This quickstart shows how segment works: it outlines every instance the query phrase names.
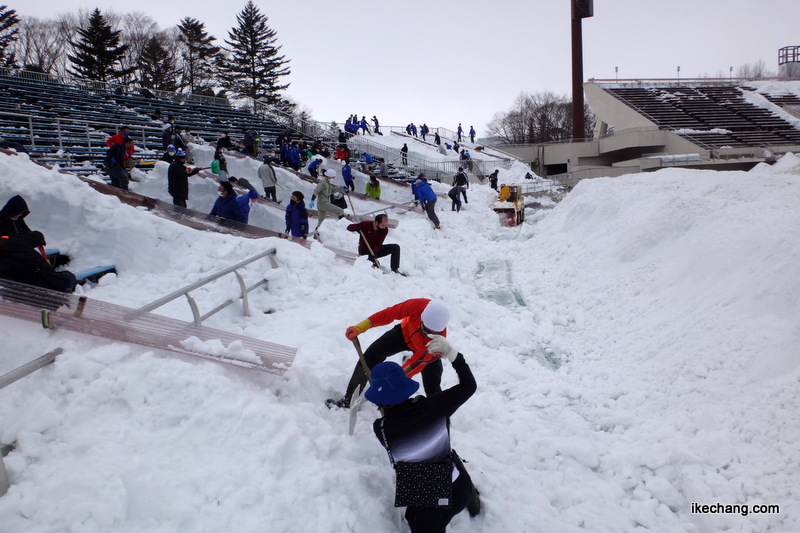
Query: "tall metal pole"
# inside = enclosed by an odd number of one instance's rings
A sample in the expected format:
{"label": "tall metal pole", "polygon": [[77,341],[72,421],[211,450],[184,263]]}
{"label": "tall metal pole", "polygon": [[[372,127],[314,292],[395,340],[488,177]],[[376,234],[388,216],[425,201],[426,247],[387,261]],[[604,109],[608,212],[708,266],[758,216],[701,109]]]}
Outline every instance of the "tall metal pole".
{"label": "tall metal pole", "polygon": [[[571,0],[571,8],[572,74],[572,100],[573,122],[573,134],[572,136],[574,140],[584,140],[585,136],[584,100],[583,91],[582,32],[582,26],[581,19],[587,15],[585,7],[576,5],[581,0]],[[591,16],[591,6],[589,10],[588,16]]]}

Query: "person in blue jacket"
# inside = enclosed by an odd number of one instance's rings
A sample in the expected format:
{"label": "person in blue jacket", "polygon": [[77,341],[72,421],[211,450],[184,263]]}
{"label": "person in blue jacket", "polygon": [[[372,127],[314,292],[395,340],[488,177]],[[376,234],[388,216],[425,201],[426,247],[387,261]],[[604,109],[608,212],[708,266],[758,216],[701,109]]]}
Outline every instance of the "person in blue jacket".
{"label": "person in blue jacket", "polygon": [[304,195],[299,191],[292,192],[290,203],[287,206],[285,214],[286,234],[290,234],[294,237],[298,237],[307,238],[308,234],[308,213],[304,203]]}
{"label": "person in blue jacket", "polygon": [[457,140],[458,142],[462,142],[462,138],[463,130],[461,123],[459,123],[457,130]]}
{"label": "person in blue jacket", "polygon": [[237,196],[232,184],[228,181],[220,181],[218,189],[219,195],[209,215],[232,220],[246,224],[246,219],[241,206],[236,200]]}
{"label": "person in blue jacket", "polygon": [[302,155],[298,144],[295,140],[287,151],[287,155],[289,166],[295,170],[295,171],[299,171],[300,168]]}
{"label": "person in blue jacket", "polygon": [[363,132],[362,135],[369,133],[370,135],[372,134],[369,129],[368,123],[364,115],[362,118],[360,122],[360,128]]}
{"label": "person in blue jacket", "polygon": [[310,175],[315,178],[318,178],[318,169],[322,162],[322,158],[316,157],[311,162],[308,166],[308,170]]}
{"label": "person in blue jacket", "polygon": [[246,195],[240,195],[236,197],[236,200],[240,205],[244,214],[243,223],[248,224],[249,222],[249,215],[251,207],[251,203],[254,203],[257,198],[258,200],[258,192],[251,188]]}
{"label": "person in blue jacket", "polygon": [[355,191],[355,187],[352,175],[352,170],[349,164],[349,162],[345,161],[345,165],[342,168],[342,176],[345,184],[350,190]]}
{"label": "person in blue jacket", "polygon": [[374,158],[368,152],[363,152],[362,156],[364,161],[361,166],[363,171],[366,172],[371,173],[373,169],[374,162]]}
{"label": "person in blue jacket", "polygon": [[438,198],[423,174],[417,179],[415,194],[426,213],[429,219],[433,222],[435,229],[440,229],[440,222],[435,212],[435,205]]}

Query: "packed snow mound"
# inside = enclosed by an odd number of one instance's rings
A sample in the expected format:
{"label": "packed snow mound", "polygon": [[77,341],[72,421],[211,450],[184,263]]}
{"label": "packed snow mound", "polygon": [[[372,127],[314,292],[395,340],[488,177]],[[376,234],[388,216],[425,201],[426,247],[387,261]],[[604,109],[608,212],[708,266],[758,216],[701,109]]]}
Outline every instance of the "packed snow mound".
{"label": "packed snow mound", "polygon": [[[486,186],[473,184],[461,213],[450,211],[446,185],[434,183],[443,230],[435,230],[420,211],[394,214],[400,222],[386,240],[401,244],[404,278],[373,269],[363,257],[350,266],[317,243],[309,249],[278,239],[250,239],[192,230],[97,193],[76,178],[45,170],[20,157],[0,156],[0,202],[21,193],[33,209],[27,223],[72,256],[76,266],[116,263],[120,274],[106,283],[81,289],[88,297],[136,307],[273,246],[277,249],[278,269],[256,266],[244,273],[247,280],[269,278],[268,290],[251,292],[251,318],[235,304],[208,320],[208,326],[298,348],[294,364],[281,378],[78,335],[0,317],[0,375],[58,346],[65,348],[55,363],[0,391],[0,441],[17,445],[5,459],[12,487],[0,500],[0,531],[154,532],[159,531],[391,531],[395,529],[394,476],[385,453],[371,431],[377,410],[362,409],[354,437],[347,434],[348,413],[324,408],[324,399],[341,394],[358,359],[343,330],[385,307],[415,296],[442,299],[452,311],[448,337],[474,371],[479,390],[451,419],[452,440],[482,494],[483,512],[472,520],[464,512],[451,522],[452,531],[665,532],[800,532],[800,520],[792,508],[800,478],[798,458],[800,390],[798,306],[800,245],[800,165],[793,155],[746,173],[668,169],[649,174],[582,181],[555,209],[529,212],[522,227],[502,228],[491,206],[497,195]],[[359,242],[343,220],[326,220],[321,229],[323,242],[353,251]],[[203,310],[232,295],[223,283],[194,295]],[[191,200],[210,209],[215,189],[213,180],[195,181]],[[164,199],[163,169],[158,168],[135,186]],[[699,513],[694,505],[744,505],[753,512]],[[190,322],[192,314],[184,300],[158,311]],[[253,162],[237,161],[235,173],[258,185]],[[365,348],[389,328],[373,328],[360,337]],[[780,513],[755,513],[759,504],[780,505]],[[314,513],[297,513],[297,501],[312,502]],[[445,364],[443,387],[454,383],[455,373]],[[289,187],[309,187],[283,173]]]}

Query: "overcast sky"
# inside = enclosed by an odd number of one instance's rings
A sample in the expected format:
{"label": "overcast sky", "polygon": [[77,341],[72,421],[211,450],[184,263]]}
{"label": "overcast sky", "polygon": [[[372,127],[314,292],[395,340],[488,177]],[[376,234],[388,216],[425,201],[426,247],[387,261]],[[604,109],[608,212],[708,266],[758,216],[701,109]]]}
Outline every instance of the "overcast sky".
{"label": "overcast sky", "polygon": [[[508,110],[520,91],[571,94],[570,0],[500,0],[493,3],[468,0],[406,0],[396,3],[367,0],[255,2],[268,18],[291,68],[289,96],[311,110],[316,120],[343,122],[349,114],[377,115],[383,124],[404,125],[411,122],[455,129],[460,121],[466,129],[473,124],[482,137],[486,125],[496,112]],[[769,70],[777,70],[778,48],[800,44],[797,22],[800,14],[800,0],[594,0],[594,17],[583,20],[584,78],[615,78],[615,66],[620,78],[663,78],[682,77],[728,75],[730,68],[763,60]],[[40,0],[23,2],[8,0],[8,7],[23,17],[53,18],[59,13],[96,8],[123,13],[137,10],[152,16],[164,30],[188,16],[204,22],[209,33],[222,42],[247,1],[219,2],[140,0],[133,2]]]}

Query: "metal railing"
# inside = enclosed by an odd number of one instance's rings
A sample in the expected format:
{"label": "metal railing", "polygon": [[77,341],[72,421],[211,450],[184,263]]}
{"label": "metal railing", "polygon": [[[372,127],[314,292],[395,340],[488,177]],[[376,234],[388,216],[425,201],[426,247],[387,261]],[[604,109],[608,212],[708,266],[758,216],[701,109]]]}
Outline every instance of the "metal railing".
{"label": "metal railing", "polygon": [[459,167],[471,167],[467,169],[482,179],[497,168],[509,169],[513,163],[512,159],[505,160],[499,159],[492,161],[473,159],[466,161],[456,159],[441,161],[431,161],[418,156],[412,153],[408,153],[404,164],[403,155],[399,149],[391,148],[362,136],[352,136],[348,141],[348,145],[354,150],[361,152],[367,152],[374,157],[383,158],[389,163],[412,174],[425,173],[428,180],[447,181],[457,172]]}
{"label": "metal railing", "polygon": [[[242,300],[244,316],[250,317],[248,293],[268,283],[267,279],[262,279],[248,288],[244,279],[238,270],[264,257],[269,257],[272,268],[278,268],[275,258],[276,250],[272,248],[223,270],[180,289],[136,310],[135,314],[149,312],[170,302],[182,296],[186,297],[193,314],[194,324],[198,326],[202,325],[202,321],[219,312],[240,299]],[[231,273],[235,275],[240,289],[240,295],[230,299],[205,314],[201,315],[196,302],[190,292]]]}
{"label": "metal railing", "polygon": [[[54,362],[56,357],[63,352],[63,348],[57,348],[36,359],[13,370],[0,377],[0,389],[1,389]],[[0,498],[6,493],[10,485],[1,452],[0,455]]]}
{"label": "metal railing", "polygon": [[28,123],[28,136],[30,137],[31,147],[35,149],[35,139],[33,131],[33,115],[9,112],[0,112],[0,115],[5,116],[19,117],[27,119]]}

